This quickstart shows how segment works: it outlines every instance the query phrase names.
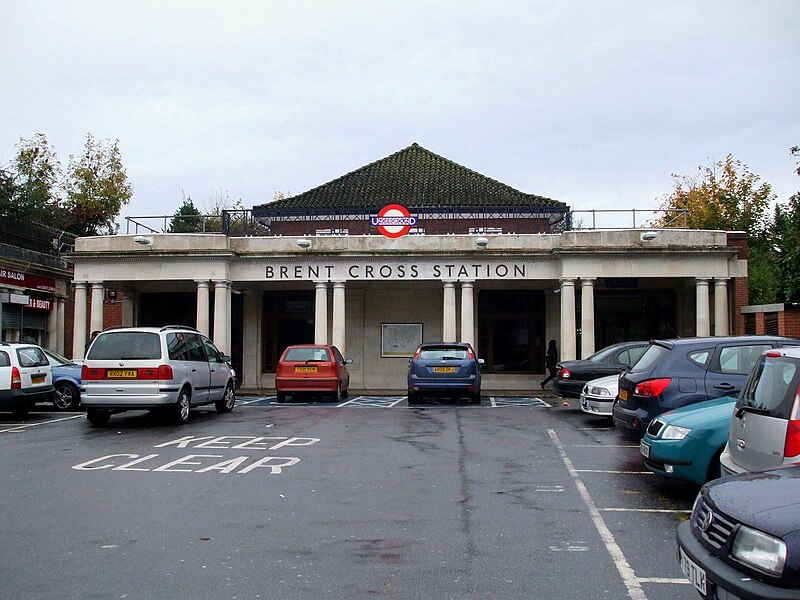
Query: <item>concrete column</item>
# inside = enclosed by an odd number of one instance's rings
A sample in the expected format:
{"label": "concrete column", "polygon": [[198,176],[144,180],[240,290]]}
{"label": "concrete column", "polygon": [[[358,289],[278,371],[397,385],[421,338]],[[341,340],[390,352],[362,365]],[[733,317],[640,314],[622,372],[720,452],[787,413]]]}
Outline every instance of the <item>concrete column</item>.
{"label": "concrete column", "polygon": [[75,284],[74,303],[73,338],[72,359],[83,359],[85,350],[86,338],[87,295],[87,283],[81,282]]}
{"label": "concrete column", "polygon": [[696,278],[696,335],[699,337],[710,336],[709,302],[709,278]]}
{"label": "concrete column", "polygon": [[244,348],[242,369],[243,373],[239,376],[243,385],[250,389],[261,389],[262,337],[262,296],[261,292],[250,290],[244,290],[243,344]]}
{"label": "concrete column", "polygon": [[576,329],[575,306],[575,278],[560,278],[561,288],[561,328],[560,333],[561,341],[560,356],[562,360],[574,360],[576,357]]}
{"label": "concrete column", "polygon": [[103,311],[105,290],[102,282],[91,282],[91,305],[90,328],[90,332],[98,331],[102,331],[104,326],[103,321]]}
{"label": "concrete column", "polygon": [[57,331],[56,352],[64,356],[65,348],[65,337],[66,317],[65,313],[66,301],[64,297],[58,297],[56,300],[57,326]]}
{"label": "concrete column", "polygon": [[714,278],[714,335],[719,336],[729,335],[729,317],[728,294],[728,290],[727,286],[728,278]]}
{"label": "concrete column", "polygon": [[594,278],[581,278],[581,358],[585,359],[595,353],[595,320],[594,297]]}
{"label": "concrete column", "polygon": [[327,287],[327,283],[322,281],[317,281],[315,284],[315,335],[314,339],[316,344],[327,344],[328,330],[328,310]]}
{"label": "concrete column", "polygon": [[51,306],[47,316],[47,320],[46,339],[45,344],[47,348],[55,352],[58,352],[57,345],[57,333],[58,329],[57,310],[57,301],[54,296],[51,301]]}
{"label": "concrete column", "polygon": [[210,281],[206,280],[196,280],[197,290],[196,329],[206,336],[210,335],[209,309],[210,305]]}
{"label": "concrete column", "polygon": [[455,284],[451,281],[443,281],[444,291],[443,314],[443,322],[442,341],[447,342],[456,342],[456,303]]}
{"label": "concrete column", "polygon": [[342,355],[346,356],[345,339],[345,321],[346,317],[345,308],[345,282],[338,281],[333,283],[333,314],[332,345],[337,347]]}
{"label": "concrete column", "polygon": [[123,291],[122,304],[122,325],[127,327],[136,326],[137,322],[136,315],[136,311],[139,295],[137,292],[129,291]]}
{"label": "concrete column", "polygon": [[214,293],[214,328],[213,332],[214,338],[214,343],[220,351],[226,354],[230,354],[228,335],[229,331],[228,310],[229,282],[224,280],[215,280],[214,283],[215,288]]}
{"label": "concrete column", "polygon": [[468,343],[475,348],[474,319],[474,281],[464,281],[461,285],[461,341]]}

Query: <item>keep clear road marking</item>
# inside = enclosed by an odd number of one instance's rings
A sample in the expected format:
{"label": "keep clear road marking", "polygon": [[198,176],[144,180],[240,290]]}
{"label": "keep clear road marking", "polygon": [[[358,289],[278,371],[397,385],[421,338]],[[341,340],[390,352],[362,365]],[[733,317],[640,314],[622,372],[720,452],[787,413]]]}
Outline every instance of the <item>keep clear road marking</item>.
{"label": "keep clear road marking", "polygon": [[84,416],[81,412],[81,414],[71,416],[47,421],[16,426],[8,429],[4,429],[0,430],[0,433],[15,432],[23,431],[28,428],[74,419],[79,418],[83,418]]}
{"label": "keep clear road marking", "polygon": [[549,436],[556,447],[568,471],[574,482],[583,501],[589,511],[590,516],[626,587],[631,600],[648,600],[639,581],[605,522],[579,475],[568,456],[562,443],[553,429],[548,429]]}

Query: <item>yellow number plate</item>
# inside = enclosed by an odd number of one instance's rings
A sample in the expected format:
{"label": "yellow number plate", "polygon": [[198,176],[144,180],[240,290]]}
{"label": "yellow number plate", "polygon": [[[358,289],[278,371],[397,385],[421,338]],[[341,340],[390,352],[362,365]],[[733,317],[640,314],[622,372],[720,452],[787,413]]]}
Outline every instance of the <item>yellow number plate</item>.
{"label": "yellow number plate", "polygon": [[454,367],[434,367],[432,372],[439,373],[454,373],[456,372],[456,368]]}
{"label": "yellow number plate", "polygon": [[31,379],[32,383],[36,384],[44,382],[46,378],[46,374],[32,374]]}
{"label": "yellow number plate", "polygon": [[300,373],[316,373],[318,369],[317,368],[316,366],[295,366],[295,372]]}
{"label": "yellow number plate", "polygon": [[619,393],[619,398],[623,401],[627,401],[628,397],[628,393],[627,390],[620,390]]}
{"label": "yellow number plate", "polygon": [[136,378],[138,374],[136,370],[107,370],[107,377],[110,378],[131,379]]}

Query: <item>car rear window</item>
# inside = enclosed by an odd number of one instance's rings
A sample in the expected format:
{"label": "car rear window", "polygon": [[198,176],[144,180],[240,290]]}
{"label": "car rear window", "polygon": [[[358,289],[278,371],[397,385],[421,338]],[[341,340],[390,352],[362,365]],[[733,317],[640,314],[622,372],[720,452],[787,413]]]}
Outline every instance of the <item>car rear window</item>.
{"label": "car rear window", "polygon": [[447,359],[454,360],[464,360],[468,358],[468,353],[465,348],[457,347],[436,347],[434,348],[425,348],[420,353],[420,359],[427,360],[443,360]]}
{"label": "car rear window", "polygon": [[323,348],[289,348],[286,353],[283,360],[289,362],[297,362],[318,361],[325,362],[330,361],[330,358],[327,349]]}
{"label": "car rear window", "polygon": [[650,370],[662,357],[668,354],[669,350],[663,346],[652,344],[648,348],[638,361],[631,367],[630,372],[633,373],[645,372]]}
{"label": "car rear window", "polygon": [[110,360],[161,359],[161,347],[159,334],[151,332],[127,332],[121,331],[104,333],[98,336],[93,343],[86,358],[88,360]]}
{"label": "car rear window", "polygon": [[762,357],[757,363],[750,377],[737,402],[737,407],[743,406],[752,408],[769,415],[778,418],[789,419],[796,394],[800,372],[798,361],[783,357]]}
{"label": "car rear window", "polygon": [[21,367],[37,367],[50,365],[43,351],[41,349],[34,347],[17,348],[17,356]]}
{"label": "car rear window", "polygon": [[0,351],[0,367],[3,367],[10,366],[10,359],[9,355],[5,352]]}

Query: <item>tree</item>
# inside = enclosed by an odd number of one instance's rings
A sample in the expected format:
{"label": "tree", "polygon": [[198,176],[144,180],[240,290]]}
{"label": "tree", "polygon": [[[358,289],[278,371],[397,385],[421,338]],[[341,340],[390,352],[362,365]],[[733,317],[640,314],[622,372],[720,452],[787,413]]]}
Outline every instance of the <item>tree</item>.
{"label": "tree", "polygon": [[170,222],[169,233],[193,233],[202,231],[203,227],[201,212],[195,207],[190,196],[184,195],[184,199],[180,208],[175,212],[173,217]]}
{"label": "tree", "polygon": [[60,206],[60,192],[61,166],[54,149],[49,143],[44,133],[39,133],[30,139],[21,138],[17,144],[17,154],[13,161],[13,175],[9,169],[3,183],[4,193],[13,193],[12,200],[4,208],[4,215],[20,219],[36,221],[46,225],[60,226],[63,213]]}
{"label": "tree", "polygon": [[67,213],[65,229],[78,235],[99,235],[116,233],[119,227],[114,220],[119,216],[123,206],[130,202],[133,191],[122,162],[118,139],[113,143],[96,141],[91,134],[87,134],[84,152],[80,157],[70,156],[67,178],[65,186],[67,195],[64,205]]}
{"label": "tree", "polygon": [[16,207],[15,200],[17,193],[17,188],[13,172],[9,169],[0,169],[0,217],[7,216],[11,216]]}
{"label": "tree", "polygon": [[[783,204],[778,204],[775,209],[775,214],[770,234],[772,243],[771,250],[773,254],[774,270],[776,282],[776,300],[780,302],[800,302],[800,190]],[[790,149],[791,156],[800,157],[800,147],[795,146]],[[795,171],[800,177],[800,160]]]}

